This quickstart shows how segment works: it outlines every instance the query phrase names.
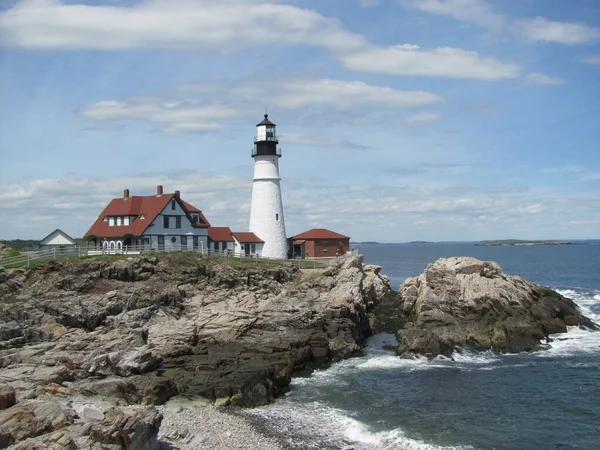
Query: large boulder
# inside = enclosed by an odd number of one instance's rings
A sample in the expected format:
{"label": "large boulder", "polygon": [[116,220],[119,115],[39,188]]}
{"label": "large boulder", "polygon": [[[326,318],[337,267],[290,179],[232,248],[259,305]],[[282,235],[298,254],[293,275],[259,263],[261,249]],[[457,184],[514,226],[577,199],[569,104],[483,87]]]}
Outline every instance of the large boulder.
{"label": "large boulder", "polygon": [[521,277],[506,275],[497,263],[481,261],[471,257],[456,257],[439,260],[428,266],[420,276],[408,279],[400,286],[397,302],[404,325],[397,333],[399,355],[412,354],[449,355],[457,347],[467,347],[478,350],[493,350],[501,352],[515,352],[536,350],[543,347],[543,341],[548,342],[550,334],[566,332],[568,326],[579,326],[594,329],[598,326],[581,314],[576,304],[551,289],[528,282]]}
{"label": "large boulder", "polygon": [[131,407],[118,410],[113,410],[106,413],[104,420],[93,424],[89,430],[89,435],[92,441],[102,444],[102,448],[113,449],[140,450],[146,450],[157,449],[159,446],[157,439],[159,428],[163,418],[162,414],[153,407],[145,408],[135,408]]}
{"label": "large boulder", "polygon": [[28,438],[33,437],[52,432],[66,426],[72,422],[72,417],[60,408],[58,403],[51,401],[44,401],[30,400],[18,404],[0,412],[0,447],[4,447]]}

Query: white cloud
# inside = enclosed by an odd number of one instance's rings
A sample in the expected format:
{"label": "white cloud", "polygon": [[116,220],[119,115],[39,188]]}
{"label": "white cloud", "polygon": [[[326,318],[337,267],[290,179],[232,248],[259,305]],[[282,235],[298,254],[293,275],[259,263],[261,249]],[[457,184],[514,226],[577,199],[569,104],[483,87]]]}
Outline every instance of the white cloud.
{"label": "white cloud", "polygon": [[506,20],[504,16],[493,11],[492,5],[484,0],[399,0],[402,5],[432,14],[446,16],[462,21],[473,22],[488,29],[499,30],[505,26]]}
{"label": "white cloud", "polygon": [[505,15],[495,11],[493,3],[487,0],[398,0],[401,5],[427,13],[450,17],[460,21],[475,23],[489,31],[498,32],[505,31],[509,26],[517,36],[536,42],[550,42],[566,44],[583,44],[590,43],[600,40],[600,29],[593,27],[581,22],[566,22],[552,21],[544,17],[510,19]]}
{"label": "white cloud", "polygon": [[546,75],[542,73],[529,73],[525,79],[526,84],[542,86],[560,85],[566,83],[563,79]]}
{"label": "white cloud", "polygon": [[[381,185],[361,186],[286,177],[282,182],[287,230],[290,235],[317,226],[331,228],[360,240],[466,239],[500,238],[509,235],[531,238],[552,238],[552,232],[567,237],[582,237],[596,235],[600,232],[600,197],[597,190],[572,195],[545,193],[541,196],[520,189],[498,186],[472,186],[432,181],[432,185],[419,178],[417,172],[414,185]],[[246,230],[248,225],[248,202],[251,196],[251,177],[223,176],[190,171],[186,172],[145,174],[102,178],[67,177],[59,179],[42,179],[1,186],[0,217],[2,238],[41,238],[55,228],[60,228],[77,238],[84,234],[110,199],[121,196],[124,188],[129,188],[132,195],[153,195],[157,184],[163,184],[166,192],[181,191],[182,198],[200,208],[213,225],[226,225],[238,230]],[[428,163],[421,166],[410,166],[414,170],[430,172],[448,171],[464,179],[461,165]],[[560,211],[569,210],[569,221],[589,221],[581,226],[568,225]],[[523,236],[522,216],[528,214],[529,235]],[[44,220],[22,221],[23,214]]]}
{"label": "white cloud", "polygon": [[537,17],[533,19],[519,19],[514,22],[514,29],[517,34],[529,40],[541,42],[550,42],[568,44],[578,44],[591,43],[600,39],[600,29],[589,26],[583,23],[556,22],[542,17]]}
{"label": "white cloud", "polygon": [[423,113],[418,113],[411,116],[406,119],[407,123],[417,124],[422,123],[429,123],[439,121],[442,117],[441,113],[435,112],[421,112]]}
{"label": "white cloud", "polygon": [[[422,91],[402,91],[386,87],[370,85],[360,82],[326,79],[297,79],[288,80],[249,80],[212,86],[205,84],[196,85],[190,84],[183,85],[175,89],[178,94],[186,96],[186,101],[178,98],[164,99],[153,97],[136,97],[125,100],[105,100],[84,107],[80,112],[84,116],[98,121],[131,119],[147,121],[161,125],[162,130],[169,133],[183,133],[213,131],[221,129],[225,121],[241,117],[249,117],[255,113],[257,102],[270,98],[270,106],[283,110],[321,109],[328,111],[342,111],[347,112],[365,109],[374,111],[425,106],[442,103],[444,99],[433,93]],[[191,99],[196,91],[202,94],[203,101]],[[341,141],[336,146],[348,144]]]}
{"label": "white cloud", "polygon": [[337,148],[349,150],[365,150],[370,147],[361,144],[344,140],[328,138],[320,136],[317,137],[312,135],[297,133],[286,133],[279,138],[287,144],[296,144],[304,146],[328,147],[333,148]]}
{"label": "white cloud", "polygon": [[24,0],[0,15],[0,27],[3,44],[29,48],[120,50],[152,48],[226,50],[235,50],[263,44],[274,45],[306,44],[319,46],[323,44],[342,46],[362,41],[361,37],[345,30],[334,20],[326,18],[316,12],[266,0],[259,2],[244,0],[147,0],[133,6],[109,6],[69,4],[56,0]]}
{"label": "white cloud", "polygon": [[589,64],[596,65],[600,65],[600,54],[595,54],[597,55],[592,55],[581,58],[581,61],[586,63]]}
{"label": "white cloud", "polygon": [[415,45],[399,45],[384,47],[371,46],[339,56],[341,61],[349,69],[369,72],[400,75],[415,75],[441,77],[474,79],[490,81],[519,77],[521,71],[518,65],[510,63],[506,63],[494,58],[481,56],[476,52],[456,48],[444,47],[433,49],[423,49]]}
{"label": "white cloud", "polygon": [[129,119],[144,120],[161,124],[167,124],[165,131],[174,132],[206,131],[216,130],[222,127],[218,120],[239,116],[245,113],[242,109],[216,104],[203,105],[191,104],[187,102],[165,102],[153,97],[142,97],[140,98],[133,98],[127,101],[110,100],[102,101],[87,106],[80,111],[82,115],[95,120],[108,120]]}
{"label": "white cloud", "polygon": [[[246,218],[241,218],[232,213],[238,209],[244,196],[250,192],[251,180],[234,176],[206,174],[199,176],[197,172],[178,172],[176,173],[146,174],[100,178],[79,177],[75,176],[27,181],[18,184],[0,185],[4,193],[0,201],[0,219],[3,224],[3,238],[19,237],[41,238],[53,229],[57,227],[76,237],[82,236],[92,224],[102,210],[112,198],[121,197],[124,188],[130,189],[131,195],[151,195],[156,192],[156,185],[163,184],[166,192],[181,191],[183,198],[207,213],[208,218],[215,226],[226,219],[218,213],[223,210],[223,202],[229,202],[228,224],[240,229],[247,229]],[[33,216],[45,218],[40,223],[31,223],[26,230],[19,223],[18,217],[25,211],[33,211]]]}
{"label": "white cloud", "polygon": [[233,92],[252,100],[266,99],[270,95],[277,106],[292,109],[316,106],[327,106],[339,110],[346,110],[358,107],[391,108],[406,108],[440,103],[444,100],[437,95],[429,92],[419,91],[402,91],[390,88],[371,85],[362,82],[327,79],[296,79],[276,82],[245,84],[233,88]]}
{"label": "white cloud", "polygon": [[443,172],[448,173],[465,173],[470,171],[470,167],[464,164],[448,163],[423,163],[425,164],[413,165],[396,165],[386,169],[386,173],[403,176],[409,176],[435,172],[439,173]]}
{"label": "white cloud", "polygon": [[312,46],[326,49],[345,66],[353,70],[402,75],[418,75],[473,79],[494,80],[519,77],[519,66],[492,58],[480,57],[477,53],[455,48],[422,49],[409,44],[389,47],[370,45],[364,36],[346,30],[338,20],[328,18],[314,11],[269,1],[231,0],[218,1],[208,0],[148,0],[132,6],[108,6],[69,4],[56,0],[24,0],[0,14],[0,45],[34,49],[84,49],[107,50],[155,49],[222,51],[233,51],[261,45]]}

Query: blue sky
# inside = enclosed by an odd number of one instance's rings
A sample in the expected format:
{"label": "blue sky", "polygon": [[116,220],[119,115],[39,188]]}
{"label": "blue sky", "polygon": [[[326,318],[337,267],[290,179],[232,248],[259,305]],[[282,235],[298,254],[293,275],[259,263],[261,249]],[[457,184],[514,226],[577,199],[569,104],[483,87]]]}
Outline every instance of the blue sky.
{"label": "blue sky", "polygon": [[133,195],[151,195],[159,183],[168,191],[181,190],[183,198],[203,210],[211,223],[245,231],[248,227],[252,166],[250,154],[255,128],[266,108],[278,128],[283,155],[280,164],[287,231],[291,235],[313,227],[326,227],[362,240],[397,242],[416,240],[468,240],[514,238],[600,238],[600,8],[597,0],[326,0],[301,2],[245,0],[60,1],[56,0],[0,0],[0,238],[41,238],[58,226],[76,238],[83,235],[109,200],[129,188]]}

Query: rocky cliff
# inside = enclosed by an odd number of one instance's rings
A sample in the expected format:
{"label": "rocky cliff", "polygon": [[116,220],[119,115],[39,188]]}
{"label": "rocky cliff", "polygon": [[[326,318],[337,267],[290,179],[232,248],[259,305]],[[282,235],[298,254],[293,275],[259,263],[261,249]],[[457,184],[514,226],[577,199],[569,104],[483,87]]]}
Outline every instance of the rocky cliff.
{"label": "rocky cliff", "polygon": [[[7,400],[8,409],[0,412],[0,441],[4,445],[39,435],[48,442],[88,439],[99,445],[125,446],[126,439],[136,442],[138,432],[153,437],[161,419],[153,410],[132,411],[123,408],[110,414],[84,407],[88,398],[116,398],[121,405],[161,404],[174,395],[202,396],[220,405],[252,406],[267,403],[286,390],[292,375],[357,353],[364,338],[372,333],[374,307],[390,293],[389,280],[379,273],[379,267],[362,265],[362,257],[353,257],[335,267],[314,270],[227,262],[194,255],[183,254],[132,258],[121,260],[93,259],[53,261],[32,270],[0,270],[0,382],[15,397]],[[42,417],[24,431],[15,432],[14,421],[25,416]],[[65,431],[59,436],[50,432],[57,429]]]}
{"label": "rocky cliff", "polygon": [[576,304],[569,299],[548,288],[530,283],[520,277],[506,275],[498,264],[465,257],[439,259],[434,264],[430,264],[420,276],[407,279],[400,287],[396,303],[403,325],[397,332],[399,355],[412,354],[449,355],[457,347],[467,347],[478,350],[493,350],[503,352],[516,352],[540,349],[550,339],[549,334],[567,332],[567,326],[598,327],[581,314]]}

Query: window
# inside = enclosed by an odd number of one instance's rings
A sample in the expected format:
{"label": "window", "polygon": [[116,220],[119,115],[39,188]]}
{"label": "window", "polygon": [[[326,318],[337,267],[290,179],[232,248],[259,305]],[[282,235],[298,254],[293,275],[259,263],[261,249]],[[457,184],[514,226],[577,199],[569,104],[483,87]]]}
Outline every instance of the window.
{"label": "window", "polygon": [[171,200],[171,210],[176,210],[176,202],[173,198],[173,200]]}
{"label": "window", "polygon": [[176,221],[175,228],[177,229],[181,229],[181,216],[176,216]]}
{"label": "window", "polygon": [[219,251],[219,249],[220,243],[218,242],[214,242],[214,249],[215,251]]}
{"label": "window", "polygon": [[194,248],[198,248],[198,236],[193,236],[193,246]]}
{"label": "window", "polygon": [[169,216],[163,216],[163,228],[168,229],[169,227]]}
{"label": "window", "polygon": [[198,223],[199,221],[199,216],[197,214],[193,214],[191,215],[193,223]]}
{"label": "window", "polygon": [[165,242],[164,240],[164,236],[158,236],[158,245],[160,246],[164,246]]}
{"label": "window", "polygon": [[322,250],[323,252],[327,252],[328,248],[328,241],[324,240],[322,242]]}
{"label": "window", "polygon": [[176,243],[177,240],[175,236],[174,235],[171,239],[171,241],[173,244]]}
{"label": "window", "polygon": [[114,226],[115,224],[115,219],[114,217],[110,217],[109,220],[109,226]]}
{"label": "window", "polygon": [[187,236],[181,236],[181,245],[183,246],[187,246]]}
{"label": "window", "polygon": [[276,213],[276,221],[278,221],[279,217],[278,213]]}
{"label": "window", "polygon": [[251,253],[256,253],[256,244],[251,244],[251,245],[250,249]]}
{"label": "window", "polygon": [[118,216],[117,218],[116,216],[116,224],[117,226],[121,226],[122,224],[122,217]]}
{"label": "window", "polygon": [[128,226],[130,223],[130,218],[131,217],[128,216],[124,217],[123,221],[123,225]]}

